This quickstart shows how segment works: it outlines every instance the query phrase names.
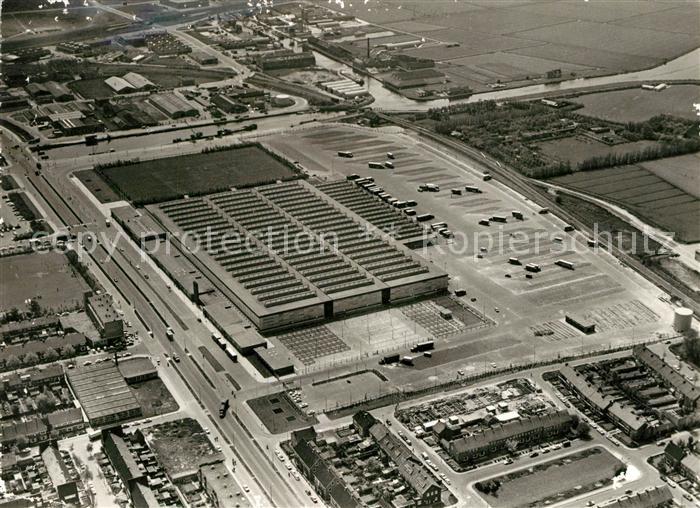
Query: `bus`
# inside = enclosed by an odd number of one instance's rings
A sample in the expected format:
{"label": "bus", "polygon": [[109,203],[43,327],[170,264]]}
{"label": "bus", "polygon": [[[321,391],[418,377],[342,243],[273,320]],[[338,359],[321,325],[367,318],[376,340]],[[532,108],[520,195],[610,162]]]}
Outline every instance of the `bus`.
{"label": "bus", "polygon": [[519,211],[512,211],[512,216],[517,219],[519,220],[523,220],[524,218],[523,213]]}
{"label": "bus", "polygon": [[354,156],[354,154],[350,151],[338,151],[337,154],[339,157],[346,158],[353,158]]}
{"label": "bus", "polygon": [[505,216],[495,215],[490,218],[491,221],[496,222],[506,223],[507,222],[507,218]]}
{"label": "bus", "polygon": [[374,162],[368,162],[368,167],[371,169],[384,169],[384,165],[382,163]]}
{"label": "bus", "polygon": [[510,257],[508,261],[509,264],[516,265],[521,265],[521,263],[519,259],[515,257]]}
{"label": "bus", "polygon": [[462,190],[458,188],[454,188],[452,189],[451,190],[451,194],[454,195],[462,195]]}
{"label": "bus", "polygon": [[395,167],[393,163],[389,161],[385,161],[387,162],[384,162],[384,167],[388,169],[395,169]]}
{"label": "bus", "polygon": [[541,270],[540,266],[534,263],[529,263],[525,266],[525,270],[527,271],[536,273],[541,271]]}
{"label": "bus", "polygon": [[488,226],[490,226],[490,221],[487,219],[482,219],[479,221],[479,225]]}
{"label": "bus", "polygon": [[354,181],[359,179],[362,178],[358,175],[356,174],[352,174],[347,176],[346,175],[346,180],[350,181]]}
{"label": "bus", "polygon": [[431,341],[427,341],[421,342],[415,345],[411,348],[411,352],[415,353],[416,352],[422,352],[432,350],[434,349],[434,341],[430,340]]}
{"label": "bus", "polygon": [[439,229],[448,227],[447,226],[447,223],[443,221],[444,222],[438,222],[431,224],[431,228],[434,232],[435,231]]}
{"label": "bus", "polygon": [[419,215],[416,216],[416,220],[420,222],[424,222],[430,220],[434,218],[434,215],[427,213]]}
{"label": "bus", "polygon": [[559,266],[570,270],[574,270],[574,264],[571,262],[564,260],[559,259],[554,263]]}
{"label": "bus", "polygon": [[472,185],[465,185],[465,190],[466,192],[477,193],[482,193],[482,192],[479,188],[479,187]]}

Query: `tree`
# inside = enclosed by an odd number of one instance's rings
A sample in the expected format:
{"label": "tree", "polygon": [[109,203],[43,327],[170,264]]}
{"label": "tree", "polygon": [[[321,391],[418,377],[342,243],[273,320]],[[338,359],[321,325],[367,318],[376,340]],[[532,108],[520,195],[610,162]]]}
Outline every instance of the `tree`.
{"label": "tree", "polygon": [[37,317],[41,315],[42,313],[42,308],[38,301],[36,299],[32,299],[29,304],[29,312],[33,317]]}
{"label": "tree", "polygon": [[69,358],[75,356],[76,352],[74,347],[69,344],[67,345],[61,349],[62,356],[65,358]]}
{"label": "tree", "polygon": [[512,455],[516,453],[518,449],[519,443],[516,439],[508,439],[505,444],[508,451]]}
{"label": "tree", "polygon": [[581,419],[573,429],[574,435],[578,438],[587,440],[590,439],[590,425]]}
{"label": "tree", "polygon": [[17,449],[21,450],[27,447],[28,443],[27,439],[23,436],[21,436],[17,439],[16,443]]}
{"label": "tree", "polygon": [[22,363],[25,365],[34,365],[38,363],[39,363],[39,359],[36,353],[31,352],[24,355]]}
{"label": "tree", "polygon": [[10,355],[6,360],[5,364],[8,370],[14,370],[20,367],[21,363],[20,359],[15,355]]}
{"label": "tree", "polygon": [[45,350],[43,354],[44,360],[48,362],[52,362],[58,359],[58,355],[57,351],[53,348],[50,347]]}
{"label": "tree", "polygon": [[52,411],[56,406],[55,401],[52,396],[47,395],[46,393],[41,393],[43,394],[38,395],[36,401],[37,406],[40,412],[44,413],[48,413]]}

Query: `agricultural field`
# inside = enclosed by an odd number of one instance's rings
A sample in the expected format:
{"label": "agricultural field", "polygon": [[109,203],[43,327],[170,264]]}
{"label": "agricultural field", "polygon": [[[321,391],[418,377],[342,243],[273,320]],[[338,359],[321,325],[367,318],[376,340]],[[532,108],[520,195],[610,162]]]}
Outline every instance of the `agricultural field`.
{"label": "agricultural field", "polygon": [[700,85],[674,85],[660,92],[645,90],[637,88],[589,94],[578,97],[573,102],[584,105],[582,109],[577,110],[578,113],[620,123],[645,121],[654,116],[664,114],[695,120],[699,117],[697,111],[692,105],[700,103]]}
{"label": "agricultural field", "polygon": [[675,186],[700,199],[700,154],[696,153],[687,155],[640,163],[639,166],[651,172]]}
{"label": "agricultural field", "polygon": [[83,292],[89,289],[88,285],[73,268],[64,254],[54,251],[26,254],[0,258],[0,311],[16,308],[21,311],[27,311],[25,300],[36,299],[42,309],[55,311],[82,308],[83,304]]}
{"label": "agricultural field", "polygon": [[648,147],[659,145],[653,141],[641,141],[617,144],[612,146],[583,136],[575,136],[542,142],[537,145],[541,151],[547,156],[557,160],[566,161],[568,160],[572,167],[576,167],[580,163],[592,157],[603,157],[609,154],[617,154],[621,155],[630,152],[641,151]]}
{"label": "agricultural field", "polygon": [[258,145],[248,145],[219,151],[152,160],[97,169],[97,171],[113,188],[119,195],[137,204],[144,204],[176,199],[185,195],[197,195],[230,189],[232,187],[242,187],[295,178],[297,174],[289,165],[274,157]]}
{"label": "agricultural field", "polygon": [[625,465],[604,448],[594,447],[573,454],[517,471],[480,483],[485,484],[497,481],[500,485],[497,490],[489,493],[479,492],[492,508],[513,508],[543,506],[563,501],[610,485],[615,477],[625,470]]}
{"label": "agricultural field", "polygon": [[2,26],[4,38],[25,34],[34,36],[57,32],[109,25],[124,22],[124,17],[92,7],[75,7],[65,11],[61,9],[44,9],[31,12],[5,12],[5,8],[2,9]]}
{"label": "agricultural field", "polygon": [[[573,0],[517,1],[424,2],[416,0],[366,0],[332,7],[391,31],[387,35],[395,34],[425,41],[420,47],[402,50],[405,54],[446,63],[447,67],[439,67],[456,82],[465,81],[476,86],[499,82],[516,82],[542,78],[550,70],[561,70],[563,77],[600,75],[654,67],[700,46],[700,4],[681,2],[578,2]],[[314,0],[320,4],[327,4],[326,0]]]}
{"label": "agricultural field", "polygon": [[620,204],[650,222],[668,231],[674,231],[678,240],[685,242],[694,242],[700,240],[700,225],[697,220],[700,209],[700,200],[695,196],[687,193],[640,166],[633,165],[586,172],[580,172],[556,178],[552,181]]}

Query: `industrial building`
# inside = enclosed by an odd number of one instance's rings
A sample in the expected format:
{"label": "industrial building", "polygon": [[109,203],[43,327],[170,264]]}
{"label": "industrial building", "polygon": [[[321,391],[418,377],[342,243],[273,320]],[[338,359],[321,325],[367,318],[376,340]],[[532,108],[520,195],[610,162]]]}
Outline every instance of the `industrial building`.
{"label": "industrial building", "polygon": [[149,102],[158,109],[171,118],[175,119],[184,117],[199,116],[199,111],[185,100],[181,98],[174,93],[173,92],[160,94],[149,96]]}
{"label": "industrial building", "polygon": [[282,347],[269,348],[261,347],[255,348],[255,354],[267,369],[275,376],[280,377],[294,373],[294,365],[292,355]]}
{"label": "industrial building", "polygon": [[[446,291],[448,275],[415,255],[411,250],[311,184],[301,180],[168,202],[146,207],[164,228],[180,235],[186,232],[191,238],[207,234],[207,244],[192,255],[211,272],[209,279],[261,330],[267,331],[320,320]],[[391,210],[385,209],[382,213],[392,216]]]}
{"label": "industrial building", "polygon": [[84,294],[84,303],[86,312],[99,332],[102,341],[92,341],[97,344],[102,343],[108,344],[122,339],[124,334],[124,326],[122,318],[118,315],[114,308],[112,296],[107,293],[102,292],[94,295],[91,291]]}
{"label": "industrial building", "polygon": [[405,71],[401,70],[395,71],[386,76],[383,81],[390,89],[399,90],[407,88],[420,87],[429,85],[442,84],[446,82],[446,76],[441,72],[431,68]]}
{"label": "industrial building", "polygon": [[67,379],[72,390],[79,401],[91,425],[97,427],[114,423],[141,415],[141,409],[139,405],[120,372],[114,364],[109,362],[94,365],[76,368],[67,372]]}
{"label": "industrial building", "polygon": [[226,113],[230,114],[234,114],[241,113],[248,111],[248,107],[244,104],[237,102],[230,98],[224,95],[213,95],[211,98],[211,103]]}
{"label": "industrial building", "polygon": [[567,313],[565,316],[565,321],[572,326],[582,332],[586,334],[591,334],[595,333],[596,329],[596,323],[590,319],[576,313]]}
{"label": "industrial building", "polygon": [[271,70],[301,68],[312,67],[316,65],[314,54],[309,51],[305,51],[298,53],[293,52],[289,50],[282,50],[277,52],[261,54],[257,59],[257,65],[264,71]]}
{"label": "industrial building", "polygon": [[158,87],[145,77],[137,73],[129,72],[122,77],[112,76],[104,80],[105,83],[117,93],[129,93],[139,91],[144,91],[156,89]]}
{"label": "industrial building", "polygon": [[40,101],[43,99],[53,100],[61,102],[69,101],[74,99],[73,93],[63,84],[52,81],[48,81],[44,83],[38,83],[32,82],[25,86],[28,93],[34,98]]}
{"label": "industrial building", "polygon": [[352,99],[356,97],[360,97],[369,95],[369,91],[362,86],[349,79],[343,79],[320,83],[320,88],[340,97],[347,99]]}

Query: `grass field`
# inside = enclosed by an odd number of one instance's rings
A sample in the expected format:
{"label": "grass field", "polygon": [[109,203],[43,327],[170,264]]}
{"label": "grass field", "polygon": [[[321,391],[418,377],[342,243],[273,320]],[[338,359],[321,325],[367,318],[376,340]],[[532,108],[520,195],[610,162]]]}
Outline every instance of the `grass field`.
{"label": "grass field", "polygon": [[639,122],[647,120],[655,115],[666,114],[694,120],[698,118],[697,113],[692,104],[700,103],[700,85],[674,85],[660,92],[649,91],[638,88],[590,94],[575,98],[574,102],[585,105],[578,113],[616,122]]}
{"label": "grass field", "polygon": [[700,240],[700,225],[697,218],[700,213],[700,200],[660,178],[653,173],[639,166],[623,166],[613,168],[588,172],[580,172],[553,179],[553,181],[591,194],[607,198],[621,204],[644,219],[666,230],[675,232],[678,240],[685,242],[694,242]]}
{"label": "grass field", "polygon": [[66,310],[82,307],[83,299],[83,292],[89,288],[85,281],[73,269],[65,255],[55,251],[21,255],[0,258],[0,310],[7,310],[15,307],[22,311],[28,310],[24,300],[36,298],[42,309],[57,311],[62,309]]}
{"label": "grass field", "polygon": [[187,194],[196,195],[226,190],[232,187],[242,187],[294,178],[296,174],[288,165],[272,156],[258,145],[251,145],[226,150],[145,161],[133,164],[99,169],[98,173],[122,196],[137,204],[143,204],[175,199]]}
{"label": "grass field", "polygon": [[495,495],[479,493],[493,508],[511,508],[543,506],[556,503],[603,487],[610,484],[619,468],[624,467],[623,463],[603,448],[597,447],[589,449],[496,478],[502,484]]}
{"label": "grass field", "polygon": [[102,203],[110,203],[120,200],[119,195],[104,182],[101,177],[92,170],[83,170],[75,173],[74,176],[79,179],[82,184]]}

